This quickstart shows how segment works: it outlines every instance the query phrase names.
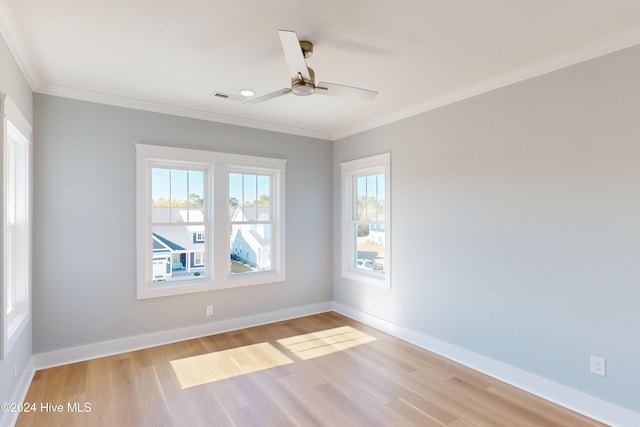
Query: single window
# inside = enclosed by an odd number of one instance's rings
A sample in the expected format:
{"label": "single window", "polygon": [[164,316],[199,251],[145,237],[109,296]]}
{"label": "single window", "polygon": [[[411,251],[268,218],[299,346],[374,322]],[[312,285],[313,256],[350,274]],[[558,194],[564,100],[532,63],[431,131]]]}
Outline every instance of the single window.
{"label": "single window", "polygon": [[375,284],[390,287],[390,189],[390,153],[352,161],[341,163],[343,186],[343,215],[342,238],[343,242],[342,271],[344,277]]}
{"label": "single window", "polygon": [[[204,291],[228,287],[284,281],[284,160],[137,144],[138,227],[138,299]],[[232,236],[238,237],[238,244],[234,249]],[[231,208],[240,210],[237,222],[233,216],[236,212]],[[237,272],[254,273],[237,276]],[[271,261],[274,250],[276,262]],[[234,184],[239,180],[239,188]]]}
{"label": "single window", "polygon": [[194,232],[193,235],[193,243],[204,243],[205,239],[204,238],[204,232],[202,231],[198,231],[200,232]]}
{"label": "single window", "polygon": [[[230,271],[231,275],[260,271],[271,271],[271,266],[272,231],[276,226],[271,204],[272,184],[272,175],[253,173],[239,173],[235,172],[229,174],[229,208],[231,216],[230,243],[230,250],[231,258]],[[232,255],[238,253],[242,255],[236,256]]]}
{"label": "single window", "polygon": [[[206,259],[207,250],[204,240],[205,229],[209,228],[209,222],[205,213],[205,184],[207,180],[208,170],[179,168],[181,164],[175,164],[174,167],[164,166],[154,166],[150,167],[151,197],[151,234],[153,277],[153,282],[181,282],[201,279],[207,276]],[[195,254],[199,254],[199,263],[195,263]]]}
{"label": "single window", "polygon": [[2,116],[2,144],[3,222],[2,238],[3,244],[2,271],[3,296],[2,325],[2,350],[0,356],[4,357],[9,351],[30,319],[31,265],[31,165],[32,159],[31,128],[8,96],[0,97]]}
{"label": "single window", "polygon": [[193,261],[193,265],[198,266],[204,266],[204,252],[195,252],[194,254]]}

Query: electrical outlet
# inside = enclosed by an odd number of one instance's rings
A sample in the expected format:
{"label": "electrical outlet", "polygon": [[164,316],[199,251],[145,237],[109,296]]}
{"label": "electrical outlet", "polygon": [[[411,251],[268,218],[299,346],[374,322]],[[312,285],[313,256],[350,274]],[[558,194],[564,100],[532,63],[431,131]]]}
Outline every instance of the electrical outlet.
{"label": "electrical outlet", "polygon": [[212,305],[208,305],[207,307],[206,305],[206,316],[212,316],[213,314],[213,307]]}
{"label": "electrical outlet", "polygon": [[602,376],[606,376],[606,361],[604,358],[593,356],[591,356],[591,373]]}

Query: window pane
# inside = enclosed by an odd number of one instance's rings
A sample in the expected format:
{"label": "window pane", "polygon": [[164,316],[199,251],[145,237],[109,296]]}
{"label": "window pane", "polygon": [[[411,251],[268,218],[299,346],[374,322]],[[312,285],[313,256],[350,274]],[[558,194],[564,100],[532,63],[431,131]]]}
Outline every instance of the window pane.
{"label": "window pane", "polygon": [[152,207],[169,207],[170,191],[170,170],[161,168],[152,168],[151,174],[152,178]]}
{"label": "window pane", "polygon": [[244,194],[243,202],[243,206],[257,206],[257,184],[256,175],[243,174],[243,196]]}
{"label": "window pane", "polygon": [[380,224],[361,224],[355,223],[353,228],[355,240],[355,267],[359,269],[368,270],[377,273],[384,274],[385,268],[384,250],[385,244],[385,236],[384,225]]}
{"label": "window pane", "polygon": [[371,215],[369,215],[369,220],[374,221],[384,221],[384,175],[380,174],[381,175],[371,175],[371,199],[373,202],[373,206],[370,207],[371,211]]}
{"label": "window pane", "polygon": [[356,178],[356,205],[357,209],[356,220],[362,221],[366,221],[367,217],[366,215],[367,213],[366,209],[367,203],[366,204],[367,194],[366,190],[367,188],[367,181],[365,176],[361,176]]}
{"label": "window pane", "polygon": [[188,174],[186,170],[181,170],[171,169],[171,181],[170,185],[171,189],[171,207],[187,207],[188,191]]}
{"label": "window pane", "polygon": [[375,199],[377,196],[377,175],[370,175],[366,177],[366,188],[367,198],[370,199]]}
{"label": "window pane", "polygon": [[263,223],[271,221],[271,175],[230,173],[229,178],[229,208],[232,224],[230,231],[230,274],[238,274],[259,271],[271,270],[271,225]]}
{"label": "window pane", "polygon": [[377,186],[377,191],[376,198],[380,201],[384,201],[385,193],[385,185],[384,174],[378,174],[377,176],[376,174]]}
{"label": "window pane", "polygon": [[190,170],[188,173],[188,201],[189,207],[203,207],[205,202],[204,195],[204,172],[200,171]]}
{"label": "window pane", "polygon": [[230,173],[229,176],[229,213],[230,219],[234,220],[234,215],[237,211],[238,207],[242,205],[243,197],[243,192],[242,181],[243,177],[242,174]]}
{"label": "window pane", "polygon": [[267,175],[244,174],[232,173],[229,176],[229,211],[230,217],[233,222],[246,222],[267,221],[271,221],[271,176]]}
{"label": "window pane", "polygon": [[162,223],[203,222],[205,198],[204,194],[205,172],[201,170],[188,170],[161,168],[152,168],[151,174],[152,214],[152,223]]}
{"label": "window pane", "polygon": [[258,196],[257,198],[259,207],[266,208],[270,208],[271,198],[270,196],[271,192],[271,177],[269,176],[261,175],[257,177],[257,185],[258,183],[257,192]]}
{"label": "window pane", "polygon": [[14,264],[15,263],[14,252],[15,248],[14,243],[14,225],[5,226],[4,241],[5,248],[4,255],[4,272],[5,274],[4,279],[6,286],[6,301],[5,303],[6,313],[9,314],[13,311],[15,302],[15,289],[16,281],[15,283]]}
{"label": "window pane", "polygon": [[384,174],[377,174],[375,175],[361,176],[357,177],[355,182],[356,188],[356,220],[361,221],[384,221],[384,198],[385,191]]}
{"label": "window pane", "polygon": [[231,227],[230,244],[230,256],[231,260],[230,269],[231,274],[243,273],[257,271],[266,271],[271,270],[271,225],[267,224],[252,224],[248,225],[234,225]]}
{"label": "window pane", "polygon": [[5,196],[5,201],[6,205],[5,209],[6,221],[7,224],[15,224],[16,204],[17,206],[16,200],[17,196],[16,187],[19,163],[16,162],[16,143],[12,139],[8,138],[6,140],[5,154],[6,158],[4,164],[6,168],[4,178],[6,182],[6,187],[7,193]]}
{"label": "window pane", "polygon": [[[205,274],[206,260],[206,248],[204,240],[204,226],[177,226],[154,226],[152,237],[152,278],[154,282],[188,280],[201,278]],[[197,237],[203,238],[199,241]]]}

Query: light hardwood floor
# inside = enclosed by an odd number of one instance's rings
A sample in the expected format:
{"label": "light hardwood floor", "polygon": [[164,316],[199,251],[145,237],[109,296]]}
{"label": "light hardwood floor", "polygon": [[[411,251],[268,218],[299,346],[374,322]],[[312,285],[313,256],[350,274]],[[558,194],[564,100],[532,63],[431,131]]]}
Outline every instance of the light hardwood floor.
{"label": "light hardwood floor", "polygon": [[337,426],[603,426],[594,421],[335,313],[330,312],[68,365],[37,371],[25,400],[36,405],[37,412],[21,414],[16,426]]}

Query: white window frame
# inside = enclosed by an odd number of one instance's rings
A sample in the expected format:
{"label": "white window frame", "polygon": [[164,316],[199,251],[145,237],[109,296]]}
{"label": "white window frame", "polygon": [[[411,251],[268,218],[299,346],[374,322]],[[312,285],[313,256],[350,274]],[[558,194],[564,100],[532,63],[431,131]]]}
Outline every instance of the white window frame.
{"label": "white window frame", "polygon": [[2,206],[2,242],[0,246],[2,265],[2,286],[1,299],[2,303],[0,353],[0,357],[4,360],[30,321],[31,317],[32,219],[32,128],[11,99],[6,95],[0,94],[0,114],[2,121],[2,185],[3,189]]}
{"label": "white window frame", "polygon": [[[137,179],[137,298],[142,299],[216,290],[235,287],[280,282],[285,281],[284,242],[284,197],[286,160],[181,148],[141,144],[136,145]],[[150,223],[151,177],[150,168],[158,164],[169,165],[180,165],[187,168],[191,165],[198,169],[205,168],[208,172],[207,182],[205,186],[205,222],[210,225],[205,228],[206,260],[206,272],[201,278],[179,281],[153,282],[152,278],[153,266],[152,245],[149,228]],[[272,236],[277,243],[277,262],[270,271],[246,273],[241,275],[231,275],[229,271],[230,257],[229,232],[230,223],[229,212],[229,170],[259,170],[273,174],[275,178],[274,200],[277,225],[277,235]]]}
{"label": "white window frame", "polygon": [[[153,243],[151,238],[154,226],[180,227],[179,223],[156,223],[152,222],[151,205],[151,171],[155,168],[196,170],[204,172],[204,198],[206,203],[212,196],[212,167],[208,162],[199,161],[197,157],[185,153],[182,157],[176,156],[171,159],[162,157],[162,153],[158,152],[153,157],[138,156],[138,205],[139,221],[145,220],[144,225],[138,222],[138,253],[140,257],[138,261],[138,299],[189,293],[210,290],[212,281],[212,255],[208,246],[205,251],[205,271],[203,275],[183,280],[153,281]],[[203,222],[187,224],[204,227],[205,234],[212,224],[210,209],[205,204],[204,209]],[[149,264],[142,266],[139,260],[150,260]],[[172,253],[171,264],[174,260],[176,253]]]}
{"label": "white window frame", "polygon": [[[391,153],[386,153],[341,163],[342,187],[342,246],[341,269],[342,277],[372,285],[391,289],[391,283],[392,268],[391,255]],[[384,275],[355,267],[355,250],[356,244],[353,229],[357,219],[357,202],[355,181],[357,177],[362,176],[374,175],[375,174],[384,174],[385,180],[385,213],[384,217],[385,237],[384,253],[385,265],[385,271]]]}
{"label": "white window frame", "polygon": [[[227,275],[227,280],[232,283],[257,284],[267,279],[271,282],[284,280],[284,276],[279,273],[284,271],[284,180],[284,169],[270,169],[251,167],[236,165],[228,165],[226,176],[228,184],[228,178],[230,173],[256,175],[268,175],[271,177],[270,182],[270,220],[265,222],[258,221],[254,222],[249,221],[243,222],[232,223],[228,216],[229,229],[232,225],[255,224],[269,224],[271,227],[271,266],[270,270],[264,271],[257,271],[235,274],[233,274],[229,271]],[[232,255],[230,247],[227,251],[228,256]],[[229,194],[227,191],[227,200],[229,200]]]}

